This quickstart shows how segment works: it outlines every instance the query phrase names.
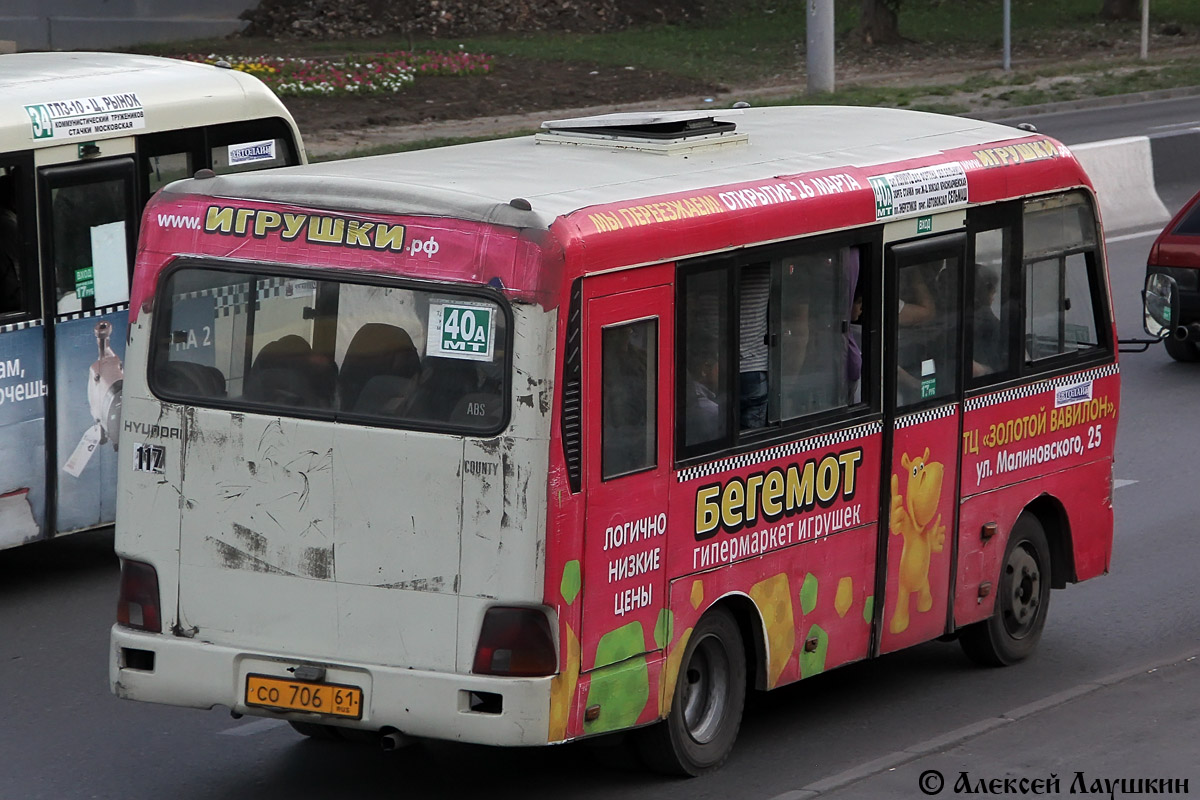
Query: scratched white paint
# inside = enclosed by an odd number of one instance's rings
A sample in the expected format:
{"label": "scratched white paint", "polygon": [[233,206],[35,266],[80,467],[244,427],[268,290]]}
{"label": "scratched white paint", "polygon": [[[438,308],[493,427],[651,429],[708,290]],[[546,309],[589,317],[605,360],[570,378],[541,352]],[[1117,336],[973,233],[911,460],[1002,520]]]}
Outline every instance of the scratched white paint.
{"label": "scratched white paint", "polygon": [[181,506],[179,597],[180,623],[203,641],[298,654],[324,652],[337,637],[336,557],[333,553],[333,424],[206,409],[190,409],[185,421],[186,451]]}
{"label": "scratched white paint", "polygon": [[[162,625],[165,631],[175,627],[178,577],[180,515],[180,491],[184,443],[181,437],[162,437],[147,441],[164,446],[165,466],[162,475],[133,470],[133,447],[125,447],[118,465],[115,540],[116,553],[152,564],[156,571],[160,585]],[[123,388],[123,427],[128,430],[137,423],[182,431],[184,417],[182,407],[161,403],[148,393],[145,370],[127,368]],[[131,337],[126,350],[126,364],[146,363],[149,316],[144,314],[131,329]]]}
{"label": "scratched white paint", "polygon": [[[122,483],[120,514],[135,521],[117,535],[129,556],[156,561],[168,629],[178,604],[183,635],[148,636],[116,630],[109,674],[122,697],[205,707],[216,703],[247,711],[240,694],[248,672],[280,674],[290,659],[327,665],[327,680],[361,687],[369,700],[365,726],[392,725],[418,735],[524,744],[546,741],[549,679],[499,679],[469,674],[482,618],[496,604],[539,605],[543,600],[547,478],[556,316],[531,306],[515,306],[511,425],[499,437],[462,437],[205,409],[180,410],[150,398],[140,369],[126,383],[127,420],[144,423],[175,419],[184,436],[170,447],[168,472],[156,477],[139,474]],[[463,714],[461,691],[502,691],[506,698],[504,715]],[[158,648],[156,673],[121,670],[116,654],[122,646]],[[145,363],[145,314],[128,351],[134,363]]]}

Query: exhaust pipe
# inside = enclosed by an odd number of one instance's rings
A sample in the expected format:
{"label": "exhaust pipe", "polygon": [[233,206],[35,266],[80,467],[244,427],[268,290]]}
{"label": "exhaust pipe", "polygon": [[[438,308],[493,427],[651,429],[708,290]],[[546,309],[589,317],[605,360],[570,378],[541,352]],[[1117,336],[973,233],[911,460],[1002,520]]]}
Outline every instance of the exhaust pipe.
{"label": "exhaust pipe", "polygon": [[415,740],[413,738],[393,729],[381,734],[380,739],[380,745],[383,751],[390,752],[404,748],[413,744]]}
{"label": "exhaust pipe", "polygon": [[1173,332],[1173,338],[1179,341],[1189,341],[1193,342],[1200,341],[1200,323],[1194,322],[1188,325],[1181,325],[1175,328]]}

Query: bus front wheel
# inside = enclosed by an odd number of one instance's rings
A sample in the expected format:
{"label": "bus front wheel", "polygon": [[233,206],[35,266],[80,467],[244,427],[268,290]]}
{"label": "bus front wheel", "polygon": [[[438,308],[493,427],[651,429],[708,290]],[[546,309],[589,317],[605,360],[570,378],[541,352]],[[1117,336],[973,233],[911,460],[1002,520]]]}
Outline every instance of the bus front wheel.
{"label": "bus front wheel", "polygon": [[289,720],[289,725],[298,733],[306,737],[317,740],[332,741],[340,740],[341,738],[339,731],[336,727],[317,723],[304,722]]}
{"label": "bus front wheel", "polygon": [[987,666],[1007,666],[1023,660],[1033,652],[1041,636],[1048,610],[1051,584],[1050,553],[1044,530],[1039,520],[1030,514],[1023,514],[1014,526],[1007,545],[999,579],[995,611],[989,619],[969,626],[960,631],[959,640],[965,652],[972,660]]}
{"label": "bus front wheel", "polygon": [[640,732],[639,749],[644,760],[652,769],[669,774],[695,776],[717,769],[730,753],[740,726],[746,692],[746,661],[742,638],[737,623],[727,610],[716,609],[704,616],[689,639],[681,661],[670,712],[664,721]]}
{"label": "bus front wheel", "polygon": [[1173,337],[1169,337],[1163,340],[1166,351],[1174,360],[1185,363],[1189,363],[1200,361],[1200,349],[1195,342],[1178,340]]}
{"label": "bus front wheel", "polygon": [[380,744],[380,732],[372,731],[328,725],[324,724],[289,720],[289,725],[298,733],[311,739],[323,741],[341,741],[364,744]]}

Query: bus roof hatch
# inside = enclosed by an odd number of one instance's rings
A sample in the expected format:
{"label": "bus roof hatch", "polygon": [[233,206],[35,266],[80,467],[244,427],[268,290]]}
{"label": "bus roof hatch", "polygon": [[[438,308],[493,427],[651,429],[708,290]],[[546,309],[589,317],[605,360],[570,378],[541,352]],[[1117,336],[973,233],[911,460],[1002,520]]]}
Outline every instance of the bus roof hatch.
{"label": "bus roof hatch", "polygon": [[534,140],[539,144],[565,144],[668,154],[689,153],[699,149],[745,144],[749,135],[736,132],[736,124],[723,118],[741,115],[740,109],[715,113],[711,110],[691,110],[687,111],[628,112],[543,122]]}

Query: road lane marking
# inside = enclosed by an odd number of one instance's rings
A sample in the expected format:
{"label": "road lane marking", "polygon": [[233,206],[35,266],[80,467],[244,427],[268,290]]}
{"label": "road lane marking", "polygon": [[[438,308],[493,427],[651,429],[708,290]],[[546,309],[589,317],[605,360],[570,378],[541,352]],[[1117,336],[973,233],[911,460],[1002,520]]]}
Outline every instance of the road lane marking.
{"label": "road lane marking", "polygon": [[1156,235],[1161,232],[1161,228],[1155,228],[1153,229],[1111,237],[1106,237],[1106,242],[1109,244],[1127,241]]}
{"label": "road lane marking", "polygon": [[243,724],[236,727],[218,732],[222,735],[239,736],[249,736],[264,733],[287,724],[286,720],[268,719],[261,719],[256,721]]}
{"label": "road lane marking", "polygon": [[769,800],[814,800],[885,772],[911,764],[924,758],[943,753],[991,731],[1010,725],[1021,723],[1034,715],[1062,707],[1082,697],[1170,666],[1193,662],[1200,657],[1193,648],[1166,659],[1161,657],[1148,664],[1082,682],[1064,690],[992,717],[987,717],[843,771],[797,789],[774,795]]}
{"label": "road lane marking", "polygon": [[1113,482],[1113,486],[1114,490],[1138,483],[1138,480],[1122,479],[1115,479]]}

